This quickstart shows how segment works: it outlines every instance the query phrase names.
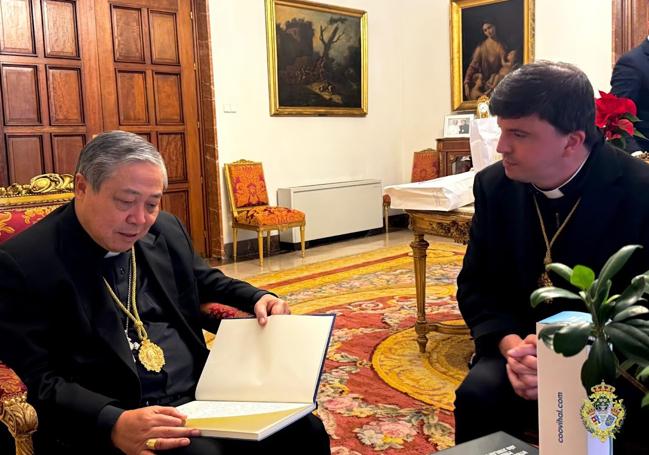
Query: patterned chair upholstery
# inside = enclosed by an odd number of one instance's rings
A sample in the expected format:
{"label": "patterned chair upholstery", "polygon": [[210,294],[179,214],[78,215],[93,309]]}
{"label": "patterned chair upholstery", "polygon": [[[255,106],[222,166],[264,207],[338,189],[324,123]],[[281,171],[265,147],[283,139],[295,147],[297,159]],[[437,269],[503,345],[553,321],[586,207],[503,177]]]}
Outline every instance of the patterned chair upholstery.
{"label": "patterned chair upholstery", "polygon": [[[437,151],[429,148],[421,151],[413,152],[413,160],[411,178],[412,183],[434,179],[439,177],[439,156]],[[388,213],[391,203],[391,197],[387,194],[383,194],[383,208],[386,233],[388,232]]]}
{"label": "patterned chair upholstery", "polygon": [[[14,184],[8,187],[0,187],[0,243],[4,242],[28,228],[37,222],[60,205],[72,199],[73,179],[72,175],[44,174],[32,178],[29,184]],[[31,436],[36,430],[38,425],[37,415],[33,407],[26,402],[27,389],[17,375],[6,365],[0,360],[0,420],[7,428],[14,440],[16,454],[24,455],[33,453],[33,448]],[[2,447],[5,441],[0,441]]]}
{"label": "patterned chair upholstery", "polygon": [[225,164],[225,174],[230,200],[232,219],[233,241],[233,257],[236,262],[237,252],[238,229],[252,230],[257,232],[259,253],[259,264],[263,267],[263,233],[267,233],[267,250],[270,255],[270,233],[275,230],[279,231],[290,228],[300,227],[302,258],[305,253],[305,214],[300,211],[288,208],[275,206],[269,206],[269,202],[262,164],[258,162],[240,160],[233,163]]}
{"label": "patterned chair upholstery", "polygon": [[[0,244],[33,225],[59,206],[73,199],[73,176],[68,174],[44,174],[32,178],[29,184],[14,184],[8,187],[0,187]],[[27,401],[27,388],[13,370],[3,363],[0,358],[0,422],[5,425],[13,438],[13,442],[3,440],[4,433],[0,431],[0,454],[4,455],[15,446],[16,454],[21,455],[33,454],[32,434],[37,430],[38,422],[36,411]],[[223,318],[248,317],[250,314],[220,303],[206,303],[201,306],[203,321],[214,332]],[[205,332],[205,338],[209,345],[214,338],[213,333]]]}

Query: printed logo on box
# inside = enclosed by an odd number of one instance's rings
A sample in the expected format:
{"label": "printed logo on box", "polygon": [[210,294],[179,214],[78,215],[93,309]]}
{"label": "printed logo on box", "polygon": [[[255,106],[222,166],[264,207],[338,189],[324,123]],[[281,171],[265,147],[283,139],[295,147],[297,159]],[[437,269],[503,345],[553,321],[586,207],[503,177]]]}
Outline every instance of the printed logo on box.
{"label": "printed logo on box", "polygon": [[620,430],[625,416],[625,409],[622,403],[622,399],[618,399],[614,393],[615,387],[605,384],[602,380],[601,384],[592,387],[590,391],[594,392],[584,402],[581,408],[581,416],[586,429],[597,438],[603,442],[610,438],[614,438],[614,434]]}

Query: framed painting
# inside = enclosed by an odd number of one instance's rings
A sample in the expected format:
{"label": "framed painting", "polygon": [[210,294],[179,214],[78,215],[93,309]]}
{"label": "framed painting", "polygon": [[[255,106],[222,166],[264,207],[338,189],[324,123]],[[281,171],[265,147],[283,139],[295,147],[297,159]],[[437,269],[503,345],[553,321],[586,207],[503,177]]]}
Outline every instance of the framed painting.
{"label": "framed painting", "polygon": [[501,80],[510,72],[522,64],[533,61],[534,45],[534,0],[451,0],[451,89],[453,110],[474,109],[480,96],[489,96]]}
{"label": "framed painting", "polygon": [[270,111],[271,115],[339,116],[363,116],[367,114],[367,13],[359,10],[297,0],[266,0],[266,17],[269,79]]}

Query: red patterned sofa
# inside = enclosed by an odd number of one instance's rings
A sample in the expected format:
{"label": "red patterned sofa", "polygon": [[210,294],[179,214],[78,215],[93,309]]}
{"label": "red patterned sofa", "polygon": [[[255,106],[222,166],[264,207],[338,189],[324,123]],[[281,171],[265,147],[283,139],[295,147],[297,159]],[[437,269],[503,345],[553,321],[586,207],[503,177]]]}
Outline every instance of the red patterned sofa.
{"label": "red patterned sofa", "polygon": [[[33,225],[59,206],[73,199],[73,176],[68,174],[44,174],[32,178],[29,184],[14,184],[8,187],[0,187],[0,244]],[[37,429],[38,423],[36,411],[26,400],[27,390],[20,378],[0,358],[0,422],[4,424],[13,438],[13,442],[8,441],[0,424],[0,451],[2,455],[9,454],[14,445],[17,455],[33,455],[32,435]],[[250,316],[249,314],[226,305],[215,303],[208,303],[200,306],[204,316],[211,321],[217,321],[225,318]],[[214,338],[211,333],[205,332],[206,341],[210,344]]]}

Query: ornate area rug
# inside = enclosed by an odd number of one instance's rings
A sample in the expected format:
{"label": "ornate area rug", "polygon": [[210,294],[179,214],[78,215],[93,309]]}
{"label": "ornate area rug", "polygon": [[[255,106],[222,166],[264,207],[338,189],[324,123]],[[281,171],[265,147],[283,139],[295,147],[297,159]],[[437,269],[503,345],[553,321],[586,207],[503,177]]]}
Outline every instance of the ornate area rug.
{"label": "ornate area rug", "polygon": [[[391,454],[426,454],[452,446],[454,438],[453,411],[454,390],[467,372],[466,363],[474,347],[467,336],[430,333],[426,354],[419,353],[413,326],[416,319],[415,282],[410,246],[405,245],[377,250],[373,252],[319,263],[282,272],[259,275],[249,280],[253,284],[273,291],[291,303],[293,314],[336,313],[337,319],[318,395],[318,414],[322,419],[332,440],[332,452],[337,455],[382,453]],[[455,280],[460,269],[465,247],[448,243],[431,243],[427,263],[427,315],[430,320],[446,321],[460,319],[455,298]]]}

